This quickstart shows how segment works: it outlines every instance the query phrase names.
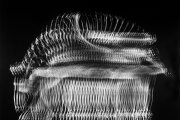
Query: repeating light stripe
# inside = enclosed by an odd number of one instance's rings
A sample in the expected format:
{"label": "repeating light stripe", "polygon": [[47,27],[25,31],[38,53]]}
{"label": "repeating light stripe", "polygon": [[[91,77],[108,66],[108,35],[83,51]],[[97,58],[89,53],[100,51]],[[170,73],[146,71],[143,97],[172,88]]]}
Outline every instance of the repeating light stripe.
{"label": "repeating light stripe", "polygon": [[87,120],[96,119],[121,120],[146,120],[151,119],[152,115],[151,109],[152,101],[154,77],[159,74],[166,74],[167,70],[159,58],[159,55],[153,44],[156,40],[156,36],[147,32],[139,26],[133,23],[131,23],[120,17],[110,15],[100,14],[89,15],[77,13],[60,15],[52,22],[50,27],[46,28],[46,32],[41,33],[31,45],[21,62],[15,64],[10,66],[10,70],[15,77],[14,84],[14,103],[16,111],[20,111],[22,113],[18,120]]}

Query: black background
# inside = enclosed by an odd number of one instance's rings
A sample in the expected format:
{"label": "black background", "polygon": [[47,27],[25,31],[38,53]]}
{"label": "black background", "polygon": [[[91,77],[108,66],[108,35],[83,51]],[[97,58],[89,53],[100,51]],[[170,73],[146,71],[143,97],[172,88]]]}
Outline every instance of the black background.
{"label": "black background", "polygon": [[155,85],[154,94],[154,100],[152,108],[152,112],[154,113],[153,120],[180,120],[180,112],[178,109],[180,105],[179,94],[178,68],[179,68],[178,60],[178,56],[180,53],[180,48],[178,40],[180,38],[179,33],[180,32],[179,25],[179,13],[178,8],[173,5],[168,3],[164,7],[164,3],[157,5],[154,3],[148,4],[150,3],[146,2],[142,5],[137,3],[136,4],[129,2],[125,3],[119,2],[103,2],[97,5],[95,4],[97,3],[89,4],[93,1],[83,1],[78,3],[76,2],[66,1],[67,3],[59,2],[61,3],[55,2],[51,4],[49,3],[53,1],[48,1],[46,5],[39,3],[40,4],[35,3],[31,4],[25,1],[23,3],[1,2],[0,5],[0,120],[14,120],[18,119],[17,115],[14,110],[13,101],[13,77],[9,70],[9,65],[21,60],[24,55],[30,44],[41,32],[45,30],[45,26],[50,24],[51,20],[56,17],[56,16],[65,12],[67,13],[72,12],[98,12],[111,14],[120,16],[129,20],[135,22],[140,25],[148,31],[156,34],[157,38],[156,44],[158,48],[161,55],[161,59],[165,64],[170,71],[174,74],[174,78],[172,79],[161,76],[158,77]]}

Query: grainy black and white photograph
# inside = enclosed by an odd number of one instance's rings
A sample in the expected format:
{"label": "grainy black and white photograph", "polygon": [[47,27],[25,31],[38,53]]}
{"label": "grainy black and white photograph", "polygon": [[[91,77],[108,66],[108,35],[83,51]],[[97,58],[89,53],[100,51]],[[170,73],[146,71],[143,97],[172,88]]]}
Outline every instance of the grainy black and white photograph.
{"label": "grainy black and white photograph", "polygon": [[180,120],[180,97],[179,64],[180,44],[179,40],[180,36],[180,15],[175,7],[171,8],[155,6],[126,6],[118,7],[118,5],[108,7],[102,6],[87,6],[71,4],[72,5],[46,6],[37,6],[31,5],[27,6],[16,3],[1,2],[0,15],[0,120]]}

